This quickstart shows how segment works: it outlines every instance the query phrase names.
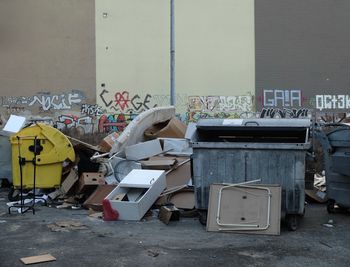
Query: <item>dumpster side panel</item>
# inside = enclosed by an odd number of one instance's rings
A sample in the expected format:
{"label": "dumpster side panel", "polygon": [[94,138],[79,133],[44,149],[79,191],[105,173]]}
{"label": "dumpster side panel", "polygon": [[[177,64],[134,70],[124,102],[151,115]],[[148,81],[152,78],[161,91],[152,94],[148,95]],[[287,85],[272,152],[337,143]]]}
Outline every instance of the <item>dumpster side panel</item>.
{"label": "dumpster side panel", "polygon": [[223,149],[221,143],[219,149],[211,148],[203,148],[195,147],[193,152],[193,176],[195,188],[196,200],[196,207],[199,209],[207,209],[209,200],[209,188],[211,183],[238,183],[257,179],[261,179],[261,184],[277,184],[282,186],[282,210],[289,214],[302,214],[304,209],[304,199],[305,155],[305,151],[301,150],[292,150],[270,149],[260,150],[262,149],[247,149],[245,145],[240,148],[233,148]]}
{"label": "dumpster side panel", "polygon": [[326,178],[327,195],[328,199],[333,200],[339,205],[343,207],[350,208],[350,128],[345,126],[337,128],[327,136],[331,147],[329,151],[326,146],[324,149]]}

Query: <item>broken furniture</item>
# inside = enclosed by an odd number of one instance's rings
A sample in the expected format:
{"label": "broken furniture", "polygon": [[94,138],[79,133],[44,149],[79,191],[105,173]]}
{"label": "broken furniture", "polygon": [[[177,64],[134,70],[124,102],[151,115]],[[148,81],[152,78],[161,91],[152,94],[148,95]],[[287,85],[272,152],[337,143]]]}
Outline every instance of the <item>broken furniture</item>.
{"label": "broken furniture", "polygon": [[319,128],[316,131],[316,137],[321,143],[323,150],[325,166],[326,186],[326,191],[328,200],[327,207],[327,211],[331,213],[335,212],[335,204],[341,209],[350,209],[350,126],[345,124],[329,124],[325,127],[329,127],[333,126],[334,128],[326,134],[323,129]]}
{"label": "broken furniture", "polygon": [[239,184],[212,184],[210,188],[207,227],[207,231],[220,231],[242,233],[279,235],[280,229],[281,195],[281,186],[259,185],[247,183]]}
{"label": "broken furniture", "polygon": [[37,188],[57,188],[61,185],[62,167],[62,163],[67,160],[74,161],[75,159],[75,154],[72,145],[65,135],[58,130],[46,124],[37,123],[25,128],[24,128],[15,135],[11,136],[10,140],[12,147],[12,157],[13,185],[14,189],[20,189],[21,198],[23,195],[23,190],[33,189],[34,193],[33,205],[35,202],[35,192]]}
{"label": "broken furniture", "polygon": [[112,209],[116,210],[119,215],[118,219],[123,220],[140,220],[153,204],[165,188],[166,187],[165,172],[161,170],[132,170],[119,184],[105,199],[110,202]]}
{"label": "broken furniture", "polygon": [[196,206],[201,212],[201,223],[205,224],[209,198],[209,186],[214,183],[240,183],[258,179],[264,184],[276,184],[282,186],[282,217],[287,219],[288,227],[292,230],[296,230],[298,219],[304,212],[304,194],[305,160],[306,151],[310,148],[309,135],[310,120],[306,119],[203,119],[198,121],[196,131],[191,141],[191,145],[193,149],[192,164],[193,179],[195,188]]}

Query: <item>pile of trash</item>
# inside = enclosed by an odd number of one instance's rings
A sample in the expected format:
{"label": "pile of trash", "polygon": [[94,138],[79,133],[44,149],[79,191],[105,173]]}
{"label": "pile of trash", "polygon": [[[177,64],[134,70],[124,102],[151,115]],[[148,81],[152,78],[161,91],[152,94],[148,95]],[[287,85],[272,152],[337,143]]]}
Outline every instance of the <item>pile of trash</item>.
{"label": "pile of trash", "polygon": [[74,209],[82,207],[88,209],[90,214],[96,217],[101,217],[105,220],[141,220],[152,206],[159,211],[159,218],[166,223],[174,219],[178,219],[180,212],[194,210],[195,202],[191,176],[191,165],[190,158],[192,151],[189,145],[191,135],[187,126],[175,117],[175,107],[161,107],[151,109],[142,113],[134,119],[120,135],[114,132],[105,137],[97,147],[80,141],[74,138],[68,137],[74,144],[76,159],[63,173],[61,185],[58,189],[48,194],[48,203],[59,208],[70,208]]}

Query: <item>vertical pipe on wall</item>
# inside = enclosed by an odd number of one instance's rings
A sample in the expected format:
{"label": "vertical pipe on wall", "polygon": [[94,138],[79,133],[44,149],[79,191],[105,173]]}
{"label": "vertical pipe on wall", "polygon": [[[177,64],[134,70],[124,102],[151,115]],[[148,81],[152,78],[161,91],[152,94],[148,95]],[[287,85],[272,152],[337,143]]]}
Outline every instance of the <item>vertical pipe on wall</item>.
{"label": "vertical pipe on wall", "polygon": [[174,30],[175,28],[174,21],[175,23],[174,12],[174,0],[170,0],[170,105],[176,106],[174,105],[176,104],[175,97],[175,34]]}

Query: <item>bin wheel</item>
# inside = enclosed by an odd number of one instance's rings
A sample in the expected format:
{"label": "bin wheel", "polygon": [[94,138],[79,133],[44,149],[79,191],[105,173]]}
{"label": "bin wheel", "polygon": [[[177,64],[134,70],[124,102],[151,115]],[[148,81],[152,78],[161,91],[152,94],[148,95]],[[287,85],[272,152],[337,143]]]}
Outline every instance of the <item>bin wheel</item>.
{"label": "bin wheel", "polygon": [[15,190],[14,187],[11,187],[9,192],[8,195],[8,200],[12,202],[14,201],[18,201],[20,199],[20,195],[19,190]]}
{"label": "bin wheel", "polygon": [[292,231],[296,231],[298,227],[298,223],[299,219],[297,215],[288,215],[287,214],[286,219],[288,230]]}
{"label": "bin wheel", "polygon": [[198,212],[199,214],[199,221],[202,225],[206,225],[207,221],[207,211],[200,211]]}
{"label": "bin wheel", "polygon": [[327,203],[327,212],[330,213],[335,213],[335,201],[333,199],[329,199]]}

